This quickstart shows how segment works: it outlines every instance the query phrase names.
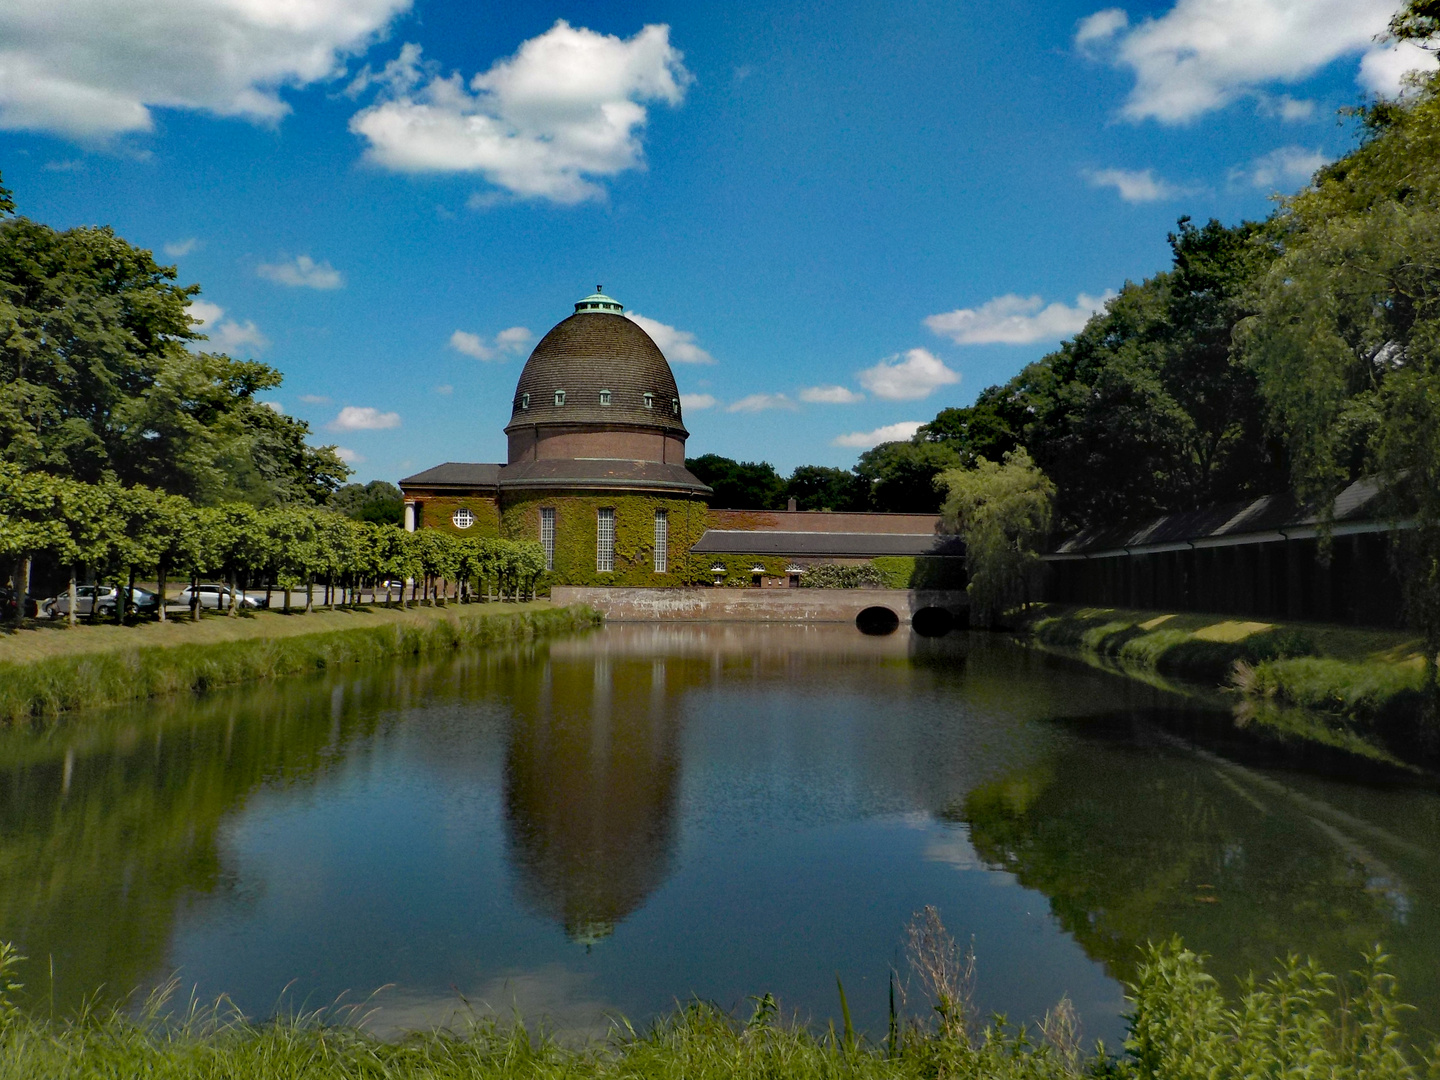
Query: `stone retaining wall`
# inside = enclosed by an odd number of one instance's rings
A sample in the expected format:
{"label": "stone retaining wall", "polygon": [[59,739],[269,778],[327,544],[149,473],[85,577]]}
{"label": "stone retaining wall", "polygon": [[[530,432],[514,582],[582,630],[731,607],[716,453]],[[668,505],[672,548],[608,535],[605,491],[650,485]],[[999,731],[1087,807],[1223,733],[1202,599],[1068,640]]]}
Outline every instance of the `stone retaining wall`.
{"label": "stone retaining wall", "polygon": [[601,612],[611,622],[730,621],[783,622],[853,622],[860,611],[872,607],[888,608],[898,616],[902,624],[909,624],[913,613],[927,607],[940,607],[957,615],[968,610],[968,598],[963,591],[866,589],[819,589],[687,588],[666,589],[552,586],[551,600],[558,605],[584,604]]}

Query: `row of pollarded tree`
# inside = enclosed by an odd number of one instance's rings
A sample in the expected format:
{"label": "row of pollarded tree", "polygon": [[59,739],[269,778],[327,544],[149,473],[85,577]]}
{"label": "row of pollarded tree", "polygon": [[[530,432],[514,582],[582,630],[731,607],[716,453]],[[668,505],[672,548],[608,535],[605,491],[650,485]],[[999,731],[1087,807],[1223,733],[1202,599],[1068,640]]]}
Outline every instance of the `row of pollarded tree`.
{"label": "row of pollarded tree", "polygon": [[[356,521],[331,510],[310,506],[278,506],[261,510],[243,502],[207,507],[150,488],[112,483],[89,484],[0,463],[0,564],[14,567],[16,620],[26,611],[32,562],[40,556],[69,571],[70,621],[75,622],[77,583],[83,570],[120,586],[115,615],[123,622],[137,576],[160,583],[159,617],[164,620],[166,583],[182,578],[197,586],[202,578],[222,578],[229,586],[230,611],[234,613],[238,590],[260,586],[284,590],[284,609],[289,611],[291,589],[305,589],[307,611],[313,607],[316,583],[323,583],[332,607],[337,589],[377,588],[381,582],[411,582],[408,599],[403,585],[395,598],[402,604],[447,595],[466,599],[481,590],[517,597],[531,591],[544,568],[543,550],[537,542],[453,537],[434,529],[410,534],[395,526]],[[198,589],[192,589],[192,617],[198,617]]]}

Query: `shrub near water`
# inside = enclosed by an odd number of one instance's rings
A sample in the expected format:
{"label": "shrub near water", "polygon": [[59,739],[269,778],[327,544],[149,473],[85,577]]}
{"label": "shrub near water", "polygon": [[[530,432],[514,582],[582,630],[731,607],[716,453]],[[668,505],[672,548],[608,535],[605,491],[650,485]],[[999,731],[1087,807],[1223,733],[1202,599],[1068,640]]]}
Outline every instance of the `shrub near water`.
{"label": "shrub near water", "polygon": [[843,1027],[819,1033],[781,1018],[773,997],[763,996],[745,1023],[703,1002],[679,1010],[642,1033],[618,1019],[609,1039],[578,1048],[564,1046],[547,1034],[476,1018],[465,1032],[420,1031],[397,1041],[381,1041],[350,1023],[364,1007],[253,1024],[222,1002],[175,1017],[165,988],[137,1011],[87,1012],[71,1020],[40,1019],[15,1008],[19,955],[0,941],[0,1080],[119,1078],[341,1078],[547,1080],[733,1080],[805,1080],[842,1077],[852,1080],[1057,1080],[1083,1076],[1121,1080],[1243,1080],[1256,1077],[1302,1080],[1413,1080],[1436,1075],[1440,1062],[1406,1047],[1395,984],[1379,948],[1365,957],[1362,969],[1343,981],[1293,957],[1266,982],[1246,981],[1237,1004],[1227,1003],[1200,958],[1178,940],[1150,948],[1128,997],[1133,1007],[1124,1056],[1110,1057],[1102,1045],[1086,1054],[1075,1012],[1064,999],[1033,1032],[1008,1026],[1001,1017],[980,1028],[972,1009],[973,954],[959,955],[932,907],[908,926],[911,978],[931,1008],[923,1017],[905,1017],[903,988],[892,978],[890,1031],[878,1044],[854,1033],[842,985],[838,988]]}
{"label": "shrub near water", "polygon": [[166,646],[63,657],[23,664],[0,664],[0,720],[16,723],[80,708],[126,703],[174,693],[200,691],[243,682],[316,671],[335,666],[400,655],[416,655],[532,638],[596,626],[600,617],[587,609],[558,609],[350,629],[280,638],[258,638],[221,643]]}

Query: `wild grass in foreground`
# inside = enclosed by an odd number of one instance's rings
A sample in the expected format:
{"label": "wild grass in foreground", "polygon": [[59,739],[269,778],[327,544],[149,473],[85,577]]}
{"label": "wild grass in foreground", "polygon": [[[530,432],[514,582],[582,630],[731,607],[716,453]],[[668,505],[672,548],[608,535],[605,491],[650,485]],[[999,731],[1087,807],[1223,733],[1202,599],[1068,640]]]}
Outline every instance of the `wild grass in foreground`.
{"label": "wild grass in foreground", "polygon": [[884,1040],[870,1041],[852,1031],[843,988],[838,989],[843,1024],[820,1033],[783,1018],[767,994],[744,1021],[707,1004],[695,1003],[641,1031],[617,1020],[610,1038],[574,1049],[545,1034],[478,1018],[467,1030],[418,1032],[396,1041],[377,1040],[347,1015],[310,1014],[255,1025],[224,1006],[193,1008],[177,1021],[163,992],[136,1013],[91,1011],[66,1021],[38,1019],[14,1006],[18,957],[0,943],[0,1080],[40,1077],[68,1080],[146,1078],[225,1080],[370,1080],[662,1080],[806,1080],[835,1077],[856,1080],[1055,1080],[1082,1076],[1120,1080],[1219,1080],[1257,1077],[1302,1080],[1413,1080],[1440,1075],[1440,1063],[1405,1045],[1395,984],[1378,949],[1346,980],[1292,958],[1266,982],[1247,981],[1235,1002],[1227,1002],[1199,957],[1176,940],[1149,949],[1131,993],[1130,1034],[1120,1055],[1085,1049],[1077,1017],[1064,999],[1034,1030],[1012,1027],[998,1017],[982,1027],[972,1012],[973,955],[960,956],[931,908],[910,925],[911,977],[930,1009],[923,1018],[906,1015],[904,988],[892,981],[891,1022]]}

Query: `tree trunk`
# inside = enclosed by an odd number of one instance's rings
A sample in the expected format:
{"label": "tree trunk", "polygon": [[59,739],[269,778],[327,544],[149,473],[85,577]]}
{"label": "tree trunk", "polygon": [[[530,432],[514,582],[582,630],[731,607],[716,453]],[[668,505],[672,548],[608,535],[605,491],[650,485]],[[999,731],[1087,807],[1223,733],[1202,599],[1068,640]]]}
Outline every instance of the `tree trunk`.
{"label": "tree trunk", "polygon": [[192,572],[191,578],[190,617],[192,622],[198,622],[200,619],[200,599],[199,590],[198,573]]}
{"label": "tree trunk", "polygon": [[117,607],[120,612],[122,625],[128,616],[133,603],[133,599],[135,576],[135,570],[132,566],[128,571],[127,580],[128,584],[126,590],[118,602]]}
{"label": "tree trunk", "polygon": [[335,609],[335,588],[333,575],[327,578],[326,589],[326,601],[328,609],[333,612]]}
{"label": "tree trunk", "polygon": [[228,615],[234,617],[237,613],[236,576],[233,570],[227,577],[227,586],[229,591],[228,598]]}
{"label": "tree trunk", "polygon": [[77,575],[77,567],[72,564],[70,568],[68,596],[68,606],[67,621],[69,626],[73,628],[77,625],[78,592]]}
{"label": "tree trunk", "polygon": [[166,614],[166,608],[167,598],[166,594],[167,584],[167,569],[165,563],[161,562],[158,567],[157,582],[158,599],[157,612],[159,622],[163,623],[167,621]]}
{"label": "tree trunk", "polygon": [[291,613],[291,588],[288,584],[284,587],[283,598],[283,614],[288,615]]}
{"label": "tree trunk", "polygon": [[266,588],[266,608],[267,610],[271,607],[274,580],[273,577],[267,577]]}
{"label": "tree trunk", "polygon": [[22,621],[28,602],[30,570],[31,562],[30,556],[26,554],[21,557],[17,563],[14,575],[14,589],[16,604],[14,621],[17,625]]}
{"label": "tree trunk", "polygon": [[306,591],[306,598],[305,613],[309,614],[313,612],[314,602],[314,583],[313,578],[307,578]]}

